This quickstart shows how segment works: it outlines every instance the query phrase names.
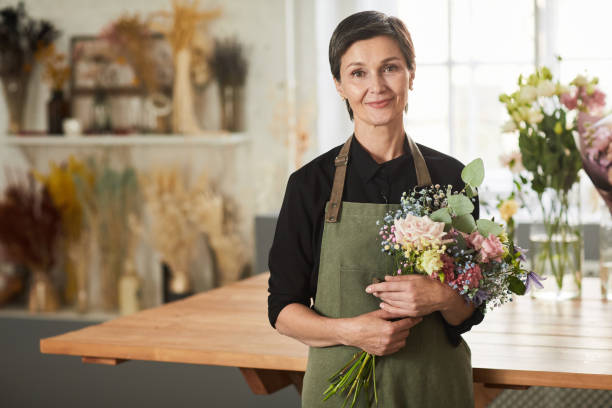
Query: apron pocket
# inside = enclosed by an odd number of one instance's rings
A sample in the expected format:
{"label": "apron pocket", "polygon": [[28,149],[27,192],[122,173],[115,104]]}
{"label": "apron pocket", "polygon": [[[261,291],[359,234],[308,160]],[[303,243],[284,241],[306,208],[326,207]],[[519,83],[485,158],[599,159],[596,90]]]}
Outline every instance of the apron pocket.
{"label": "apron pocket", "polygon": [[340,318],[352,317],[377,310],[381,302],[378,298],[365,292],[365,288],[369,285],[373,283],[373,278],[381,279],[380,273],[375,270],[371,270],[360,267],[350,266],[340,266]]}

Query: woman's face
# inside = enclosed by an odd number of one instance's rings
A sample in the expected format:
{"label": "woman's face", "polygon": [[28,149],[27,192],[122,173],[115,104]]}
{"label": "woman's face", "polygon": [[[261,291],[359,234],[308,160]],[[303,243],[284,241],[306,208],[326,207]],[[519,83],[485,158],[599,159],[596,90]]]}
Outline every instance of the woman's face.
{"label": "woman's face", "polygon": [[386,36],[378,36],[372,38],[355,42],[347,50],[341,58],[340,71],[340,81],[335,81],[337,91],[342,97],[347,99],[353,111],[355,121],[361,121],[374,126],[386,125],[397,120],[402,120],[403,111],[408,102],[408,89],[412,89],[412,84],[414,77],[414,71],[409,70],[402,53],[397,43],[393,38]]}

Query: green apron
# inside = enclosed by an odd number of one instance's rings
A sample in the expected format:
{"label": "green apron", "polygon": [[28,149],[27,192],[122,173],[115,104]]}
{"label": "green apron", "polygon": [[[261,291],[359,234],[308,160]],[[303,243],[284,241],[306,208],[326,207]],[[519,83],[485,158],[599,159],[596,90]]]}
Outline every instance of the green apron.
{"label": "green apron", "polygon": [[[381,278],[393,271],[393,258],[381,252],[376,221],[381,220],[388,211],[399,208],[398,204],[378,204],[341,202],[351,137],[345,144],[336,160],[336,172],[330,200],[327,206],[322,242],[316,300],[313,308],[319,315],[335,318],[352,317],[379,309],[380,300],[364,291],[374,277]],[[376,381],[378,393],[379,407],[387,408],[426,407],[474,407],[472,374],[470,350],[464,340],[457,348],[451,345],[445,332],[441,314],[437,312],[424,317],[422,321],[412,328],[405,347],[395,354],[376,358]],[[323,402],[323,391],[329,386],[328,377],[346,364],[354,354],[360,352],[358,348],[338,345],[329,347],[310,347],[306,372],[303,383],[302,404],[303,408],[324,407],[341,407],[345,395],[337,394]],[[415,164],[419,186],[432,185],[424,159],[415,143],[408,137],[410,148]],[[368,407],[368,394],[362,391],[356,407]]]}

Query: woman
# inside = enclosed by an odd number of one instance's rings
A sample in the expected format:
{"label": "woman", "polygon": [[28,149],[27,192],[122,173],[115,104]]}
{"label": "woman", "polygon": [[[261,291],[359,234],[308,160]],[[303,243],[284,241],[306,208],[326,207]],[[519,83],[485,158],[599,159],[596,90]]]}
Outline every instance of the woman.
{"label": "woman", "polygon": [[[346,143],[320,156],[290,176],[270,255],[269,308],[270,323],[281,333],[297,339],[310,346],[308,364],[301,397],[304,407],[339,407],[344,396],[338,395],[324,403],[321,396],[328,385],[327,378],[345,364],[358,349],[383,357],[376,365],[379,407],[473,407],[470,351],[459,335],[482,320],[482,315],[446,285],[421,275],[391,277],[392,260],[381,252],[376,239],[378,228],[375,222],[400,201],[401,194],[418,186],[451,184],[457,189],[464,187],[459,174],[463,166],[455,159],[413,142],[403,130],[403,115],[408,106],[408,91],[412,89],[415,73],[414,51],[410,35],[401,20],[373,11],[355,13],[341,22],[332,35],[329,48],[330,66],[338,94],[345,100],[350,117],[354,122],[354,133]],[[383,278],[384,282],[372,284],[374,277]],[[366,398],[361,397],[359,406],[367,406]]]}

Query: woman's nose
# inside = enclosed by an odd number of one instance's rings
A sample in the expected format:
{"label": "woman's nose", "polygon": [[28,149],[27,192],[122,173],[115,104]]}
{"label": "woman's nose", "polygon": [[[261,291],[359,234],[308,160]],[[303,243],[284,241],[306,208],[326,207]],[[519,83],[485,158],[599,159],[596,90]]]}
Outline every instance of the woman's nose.
{"label": "woman's nose", "polygon": [[386,88],[386,84],[382,75],[381,74],[371,75],[371,81],[369,89],[371,93],[379,93],[383,92]]}

